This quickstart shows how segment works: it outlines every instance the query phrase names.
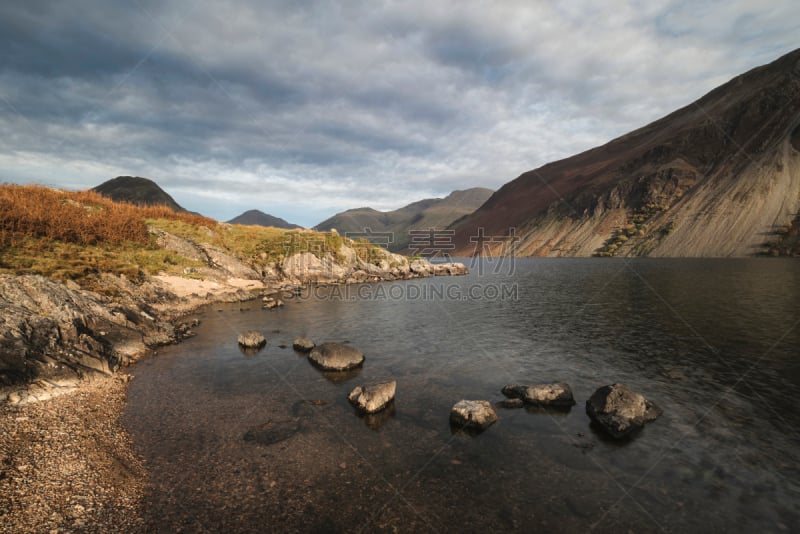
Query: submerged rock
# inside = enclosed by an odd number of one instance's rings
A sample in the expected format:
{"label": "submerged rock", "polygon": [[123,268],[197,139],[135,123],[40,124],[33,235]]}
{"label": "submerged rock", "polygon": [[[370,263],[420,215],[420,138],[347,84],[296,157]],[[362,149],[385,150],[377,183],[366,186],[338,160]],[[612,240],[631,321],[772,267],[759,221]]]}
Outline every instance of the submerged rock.
{"label": "submerged rock", "polygon": [[628,388],[622,384],[617,383],[599,388],[586,403],[586,412],[588,416],[614,438],[620,439],[643,427],[645,423],[654,420],[662,414],[662,410],[642,395]]}
{"label": "submerged rock", "polygon": [[474,430],[484,430],[496,422],[498,418],[494,410],[489,402],[485,400],[461,400],[452,407],[450,415],[450,421],[452,425],[465,429]]}
{"label": "submerged rock", "polygon": [[300,430],[300,425],[298,419],[284,419],[282,420],[271,420],[265,423],[251,428],[247,430],[243,437],[244,441],[249,441],[264,445],[269,445],[283,441],[292,437]]}
{"label": "submerged rock", "polygon": [[352,390],[348,396],[348,401],[363,412],[370,414],[378,412],[386,408],[388,404],[394,400],[396,389],[396,381],[392,381],[364,386],[359,386]]}
{"label": "submerged rock", "polygon": [[333,371],[342,371],[352,369],[361,366],[365,359],[363,353],[352,347],[343,344],[327,342],[313,348],[308,357],[311,362],[324,370]]}
{"label": "submerged rock", "polygon": [[565,383],[550,383],[548,384],[526,385],[510,384],[503,387],[502,392],[505,396],[511,399],[520,399],[527,404],[532,404],[544,406],[570,407],[576,404],[570,386]]}
{"label": "submerged rock", "polygon": [[506,409],[513,409],[520,408],[524,407],[524,400],[517,398],[508,398],[510,399],[505,399],[494,404],[498,407]]}
{"label": "submerged rock", "polygon": [[309,352],[315,347],[315,343],[310,339],[306,337],[301,337],[294,338],[293,345],[293,349],[300,352]]}
{"label": "submerged rock", "polygon": [[258,348],[262,347],[266,344],[266,340],[264,336],[260,333],[256,331],[249,331],[239,334],[238,339],[238,344],[246,348]]}

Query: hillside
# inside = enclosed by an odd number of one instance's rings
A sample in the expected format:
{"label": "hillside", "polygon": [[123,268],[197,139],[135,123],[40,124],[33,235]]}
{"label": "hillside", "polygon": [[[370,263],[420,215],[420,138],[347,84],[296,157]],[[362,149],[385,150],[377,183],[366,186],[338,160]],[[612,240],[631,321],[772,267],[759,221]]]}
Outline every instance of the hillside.
{"label": "hillside", "polygon": [[285,229],[299,229],[303,227],[293,224],[288,222],[284,219],[267,214],[259,210],[249,210],[228,221],[229,224],[252,225]]}
{"label": "hillside", "polygon": [[187,211],[157,184],[148,178],[125,176],[119,176],[97,186],[92,190],[117,202],[126,202],[143,206],[151,206],[164,205],[175,211]]}
{"label": "hillside", "polygon": [[[367,243],[352,241],[337,234],[228,224],[161,206],[142,206],[114,202],[93,191],[63,191],[37,186],[0,185],[0,401],[49,398],[53,391],[53,381],[67,380],[73,386],[89,375],[110,373],[142,354],[145,348],[177,340],[189,327],[171,327],[166,321],[198,306],[221,300],[238,301],[265,295],[283,295],[283,291],[314,283],[360,283],[466,273],[464,266],[411,260]],[[268,306],[279,306],[279,297],[268,297]],[[31,383],[35,391],[19,392]]]}
{"label": "hillside", "polygon": [[[340,213],[315,226],[315,230],[326,230],[335,229],[342,234],[355,233],[364,233],[368,230],[377,233],[392,233],[393,241],[387,245],[391,251],[405,251],[410,241],[409,231],[413,230],[444,229],[459,219],[471,213],[484,203],[493,194],[491,190],[483,188],[471,188],[471,189],[455,191],[443,199],[426,199],[415,202],[393,211],[381,212],[368,207],[353,209]],[[376,237],[375,242],[380,241],[381,237]]]}
{"label": "hillside", "polygon": [[[800,253],[792,223],[800,208],[800,49],[737,77],[680,110],[604,145],[522,174],[498,190],[481,208],[455,225],[458,251],[467,255],[476,251],[470,240],[482,226],[486,236],[505,236],[513,226],[519,239],[515,254],[525,256],[627,256],[724,257],[771,253]],[[499,243],[490,252],[501,254]]]}

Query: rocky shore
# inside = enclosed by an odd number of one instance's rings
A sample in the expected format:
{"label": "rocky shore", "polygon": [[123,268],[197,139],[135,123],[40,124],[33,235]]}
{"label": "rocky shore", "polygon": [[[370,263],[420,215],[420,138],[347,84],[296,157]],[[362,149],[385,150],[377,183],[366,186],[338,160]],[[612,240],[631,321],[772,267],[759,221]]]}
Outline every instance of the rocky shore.
{"label": "rocky shore", "polygon": [[380,251],[368,261],[360,259],[355,249],[343,245],[337,254],[319,257],[306,251],[288,257],[280,263],[253,265],[217,249],[201,247],[162,232],[160,245],[202,258],[206,266],[184,276],[156,276],[135,280],[100,273],[91,278],[91,290],[72,282],[63,283],[35,275],[0,275],[0,532],[134,532],[142,529],[139,508],[146,481],[146,471],[133,452],[130,440],[120,423],[129,376],[123,370],[156,346],[178,342],[191,334],[196,322],[187,317],[195,308],[215,302],[233,302],[279,294],[306,284],[358,283],[467,273],[462,264],[435,264]]}
{"label": "rocky shore", "polygon": [[85,384],[71,393],[44,401],[22,405],[0,404],[0,533],[78,532],[140,532],[142,528],[140,505],[147,479],[144,467],[133,451],[132,444],[120,421],[126,398],[126,381],[121,376],[114,378],[101,378]]}

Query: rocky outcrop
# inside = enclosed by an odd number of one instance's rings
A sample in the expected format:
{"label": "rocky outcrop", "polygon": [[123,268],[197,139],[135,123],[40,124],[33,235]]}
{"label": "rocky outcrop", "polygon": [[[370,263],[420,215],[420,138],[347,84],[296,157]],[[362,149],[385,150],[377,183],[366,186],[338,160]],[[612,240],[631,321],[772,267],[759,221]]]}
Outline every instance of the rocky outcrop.
{"label": "rocky outcrop", "polygon": [[423,259],[418,259],[411,262],[406,257],[375,246],[368,250],[368,261],[361,258],[353,246],[342,245],[336,254],[324,253],[319,256],[308,252],[301,252],[285,258],[280,266],[281,273],[287,280],[297,283],[357,283],[387,281],[436,276],[465,275],[468,271],[464,264],[454,262],[435,264]]}
{"label": "rocky outcrop", "polygon": [[40,276],[27,275],[23,276],[0,276],[0,400],[8,399],[17,403],[49,397],[60,388],[68,388],[97,375],[109,375],[143,355],[147,347],[167,343],[176,340],[176,332],[173,326],[156,318],[152,310],[134,299],[121,297],[114,301],[97,293],[82,290],[75,284],[63,284]]}
{"label": "rocky outcrop", "polygon": [[455,262],[449,262],[447,263],[432,263],[433,273],[436,276],[459,276],[468,274],[468,270],[464,264]]}
{"label": "rocky outcrop", "polygon": [[327,371],[345,371],[359,367],[362,365],[365,359],[363,353],[350,346],[337,343],[327,342],[313,348],[309,354],[308,359],[315,365],[321,369]]}
{"label": "rocky outcrop", "polygon": [[542,406],[570,407],[576,404],[570,386],[565,383],[547,383],[549,384],[526,385],[510,384],[503,387],[502,393],[510,399],[521,399],[524,403]]}
{"label": "rocky outcrop", "polygon": [[293,349],[299,352],[309,352],[315,347],[315,343],[310,339],[306,337],[296,337],[293,342]]}
{"label": "rocky outcrop", "polygon": [[645,423],[654,420],[662,414],[662,410],[642,395],[628,388],[622,384],[617,383],[599,388],[586,403],[586,414],[610,435],[617,439],[624,438],[643,427]]}
{"label": "rocky outcrop", "polygon": [[396,381],[391,381],[371,385],[359,386],[353,389],[348,396],[348,401],[363,413],[373,414],[385,409],[394,399],[396,391]]}
{"label": "rocky outcrop", "polygon": [[[150,233],[156,236],[156,240],[159,246],[189,259],[206,264],[206,268],[197,272],[211,278],[230,277],[248,280],[259,280],[263,278],[262,274],[233,255],[218,247],[207,243],[199,243],[191,240],[178,237],[160,229],[151,226],[147,228]],[[210,240],[213,236],[213,231],[207,229]]]}
{"label": "rocky outcrop", "polygon": [[282,262],[281,267],[282,272],[286,278],[300,282],[329,283],[335,282],[345,277],[347,272],[344,267],[336,263],[332,256],[326,255],[321,259],[310,252],[301,252],[288,257]]}
{"label": "rocky outcrop", "polygon": [[238,339],[238,344],[246,348],[259,348],[263,347],[266,343],[266,338],[262,334],[257,331],[248,331],[243,333],[239,334]]}
{"label": "rocky outcrop", "polygon": [[450,419],[451,425],[459,429],[478,431],[484,430],[496,422],[498,420],[496,413],[489,402],[484,400],[461,400],[452,407],[450,414]]}

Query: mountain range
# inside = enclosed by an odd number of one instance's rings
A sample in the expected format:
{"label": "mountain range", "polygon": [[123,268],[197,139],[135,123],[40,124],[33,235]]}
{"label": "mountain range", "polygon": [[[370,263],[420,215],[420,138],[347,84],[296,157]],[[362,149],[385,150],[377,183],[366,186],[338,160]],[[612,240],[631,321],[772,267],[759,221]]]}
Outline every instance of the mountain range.
{"label": "mountain range", "polygon": [[760,254],[799,254],[797,233],[800,204],[800,48],[772,62],[738,76],[694,102],[654,122],[593,149],[525,173],[496,191],[478,210],[453,225],[458,254],[502,254],[511,241],[517,256],[621,256],[724,257]]}
{"label": "mountain range", "polygon": [[470,214],[487,200],[494,191],[484,188],[473,188],[469,189],[454,191],[445,198],[434,198],[421,200],[392,211],[383,212],[368,207],[352,209],[339,213],[315,226],[314,230],[323,231],[334,229],[343,235],[366,237],[377,244],[386,245],[392,251],[408,251],[413,239],[412,231],[428,231],[432,229],[443,230],[458,220]]}

